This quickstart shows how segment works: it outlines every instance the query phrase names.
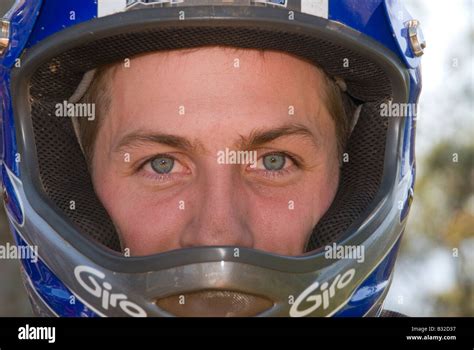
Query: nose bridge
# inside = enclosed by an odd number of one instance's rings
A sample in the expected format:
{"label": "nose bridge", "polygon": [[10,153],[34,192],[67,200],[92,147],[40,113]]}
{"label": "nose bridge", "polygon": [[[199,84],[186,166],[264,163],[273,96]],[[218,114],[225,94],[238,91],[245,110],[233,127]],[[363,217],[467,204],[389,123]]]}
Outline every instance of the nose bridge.
{"label": "nose bridge", "polygon": [[231,212],[232,203],[239,198],[234,191],[238,185],[238,180],[233,172],[235,167],[227,164],[218,164],[216,161],[203,181],[203,198],[204,202],[200,209],[203,211],[210,211],[204,215],[212,214],[217,218],[227,215],[230,210]]}
{"label": "nose bridge", "polygon": [[246,205],[240,201],[245,200],[238,189],[242,186],[236,165],[220,164],[213,158],[213,163],[199,181],[199,185],[200,189],[198,197],[199,204],[195,213],[194,212],[196,224],[192,231],[186,232],[185,237],[181,242],[186,246],[226,245],[251,247],[253,244],[253,238],[251,232],[250,233],[243,214],[242,205]]}

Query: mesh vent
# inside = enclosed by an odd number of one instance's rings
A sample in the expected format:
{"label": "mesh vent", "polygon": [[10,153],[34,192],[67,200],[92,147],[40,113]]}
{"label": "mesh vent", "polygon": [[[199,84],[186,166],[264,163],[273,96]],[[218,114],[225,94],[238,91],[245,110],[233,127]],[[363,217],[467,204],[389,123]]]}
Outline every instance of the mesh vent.
{"label": "mesh vent", "polygon": [[[263,297],[235,291],[221,290],[206,290],[178,295],[174,295],[156,300],[156,305],[167,312],[175,316],[184,317],[248,317],[255,316],[269,309],[273,306],[273,302],[268,299]],[[185,303],[179,301],[184,296]]]}
{"label": "mesh vent", "polygon": [[120,250],[119,240],[114,227],[105,210],[96,196],[91,181],[85,160],[76,140],[70,118],[58,118],[53,115],[55,103],[51,102],[43,103],[36,102],[31,106],[35,112],[33,123],[40,167],[40,175],[44,189],[52,201],[88,236],[115,250]]}
{"label": "mesh vent", "polygon": [[408,317],[408,316],[395,311],[386,310],[382,310],[382,311],[379,317],[398,317],[396,318],[403,317]]}
{"label": "mesh vent", "polygon": [[381,118],[378,109],[379,103],[365,103],[362,108],[360,117],[347,146],[347,152],[349,156],[349,162],[345,163],[341,170],[340,184],[335,198],[330,208],[316,226],[310,238],[307,249],[309,251],[331,243],[338,239],[343,232],[358,218],[361,213],[370,203],[376,194],[382,179],[382,171],[384,163],[385,138],[388,126],[388,118]]}
{"label": "mesh vent", "polygon": [[[210,45],[227,45],[245,48],[255,48],[279,50],[301,57],[324,68],[329,75],[340,77],[347,83],[348,93],[353,99],[366,102],[347,148],[351,161],[345,164],[342,170],[341,186],[330,209],[315,228],[308,247],[312,249],[333,241],[355,220],[373,199],[381,180],[387,125],[383,119],[376,116],[375,106],[382,100],[391,97],[391,84],[381,67],[350,50],[326,41],[300,33],[283,30],[276,31],[257,27],[205,26],[169,27],[117,35],[93,41],[60,54],[41,66],[32,77],[30,91],[32,99],[32,119],[40,169],[40,177],[46,193],[83,233],[112,249],[119,250],[117,235],[109,217],[94,193],[85,161],[73,132],[70,119],[54,117],[54,104],[70,98],[85,72],[93,68],[145,52]],[[350,59],[350,68],[344,68],[342,63],[344,58]],[[69,210],[70,200],[75,200],[76,210]]]}

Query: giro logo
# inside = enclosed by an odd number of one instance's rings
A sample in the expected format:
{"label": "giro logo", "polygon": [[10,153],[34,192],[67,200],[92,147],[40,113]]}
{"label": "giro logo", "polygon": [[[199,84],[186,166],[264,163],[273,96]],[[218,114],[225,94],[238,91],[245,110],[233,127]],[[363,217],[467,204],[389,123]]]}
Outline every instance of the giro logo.
{"label": "giro logo", "polygon": [[138,305],[126,299],[129,299],[125,294],[111,293],[112,287],[110,283],[103,281],[99,282],[98,280],[105,280],[105,274],[89,266],[80,265],[75,268],[74,273],[76,278],[79,283],[87,292],[101,300],[102,309],[108,310],[110,307],[114,308],[119,306],[122,311],[133,317],[143,317],[147,316],[145,311]]}
{"label": "giro logo", "polygon": [[[342,274],[337,275],[331,283],[330,286],[328,281],[320,285],[319,282],[315,282],[303,291],[294,302],[289,313],[291,317],[303,317],[309,315],[323,305],[323,309],[327,309],[329,307],[331,298],[335,296],[336,291],[345,288],[352,280],[355,274],[355,269],[351,269]],[[303,310],[298,310],[300,304],[305,301],[313,304],[313,305]]]}

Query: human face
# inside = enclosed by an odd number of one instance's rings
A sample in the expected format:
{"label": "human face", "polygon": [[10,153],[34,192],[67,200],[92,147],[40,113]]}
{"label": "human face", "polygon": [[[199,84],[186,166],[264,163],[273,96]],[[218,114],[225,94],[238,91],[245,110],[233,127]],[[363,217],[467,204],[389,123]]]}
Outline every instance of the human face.
{"label": "human face", "polygon": [[[241,50],[219,47],[207,47],[185,52],[179,50],[142,55],[131,60],[130,66],[117,66],[108,84],[111,102],[98,131],[92,159],[92,177],[95,190],[112,219],[119,233],[123,249],[127,248],[131,255],[142,256],[181,248],[201,246],[223,246],[246,247],[284,255],[302,255],[311,231],[331,204],[338,186],[339,170],[335,125],[324,103],[324,79],[321,71],[309,63],[293,56],[276,51]],[[240,159],[222,158],[227,148],[227,156],[234,151],[247,151],[248,158],[239,164],[229,164]],[[257,161],[253,165],[248,163],[255,154]]]}

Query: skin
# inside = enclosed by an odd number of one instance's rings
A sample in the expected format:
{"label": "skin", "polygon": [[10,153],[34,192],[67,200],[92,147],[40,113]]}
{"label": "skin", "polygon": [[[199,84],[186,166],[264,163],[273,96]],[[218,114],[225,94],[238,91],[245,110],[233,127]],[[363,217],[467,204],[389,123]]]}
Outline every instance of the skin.
{"label": "skin", "polygon": [[[313,228],[331,204],[337,190],[339,171],[335,125],[324,104],[323,74],[313,65],[288,54],[278,52],[208,47],[187,52],[173,51],[143,55],[132,59],[130,67],[117,66],[109,84],[111,102],[97,135],[92,162],[92,179],[96,191],[118,230],[123,248],[128,248],[131,255],[142,256],[188,247],[205,246],[235,246],[252,248],[283,255],[301,255]],[[258,158],[256,167],[246,164],[219,164],[217,154],[226,149],[255,151]],[[149,160],[163,154],[174,159],[174,166],[168,174],[157,174]],[[278,169],[265,167],[275,154]],[[290,106],[294,106],[294,114],[289,114]],[[279,169],[284,158],[286,164]]]}

